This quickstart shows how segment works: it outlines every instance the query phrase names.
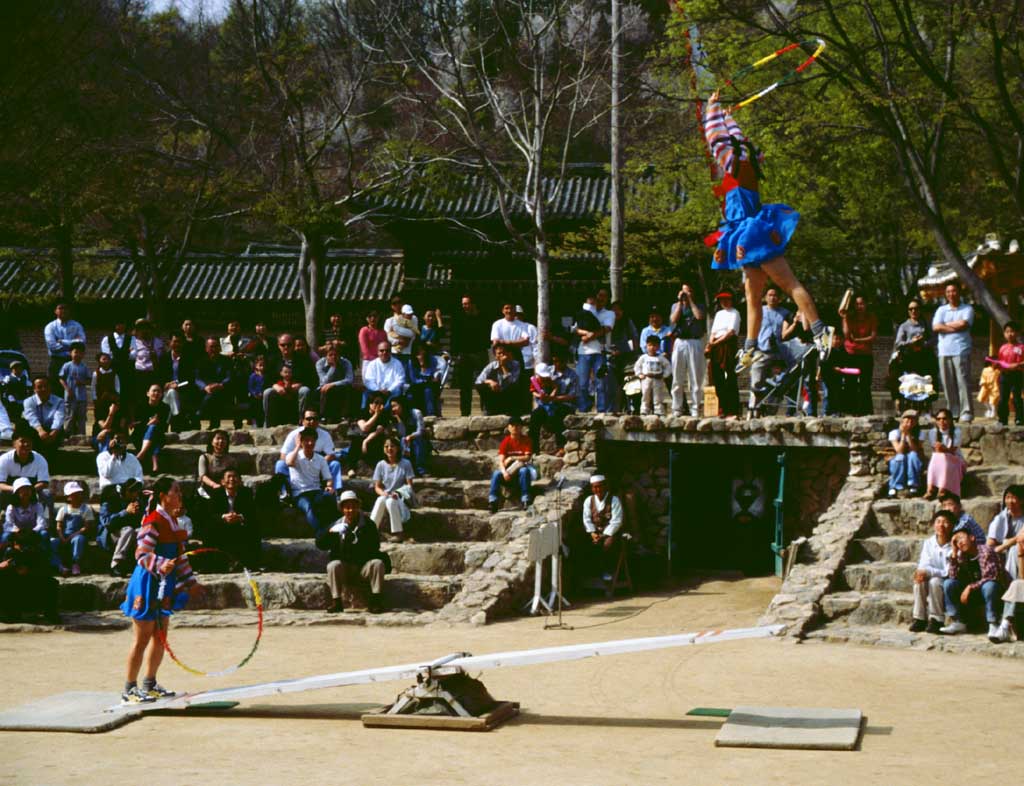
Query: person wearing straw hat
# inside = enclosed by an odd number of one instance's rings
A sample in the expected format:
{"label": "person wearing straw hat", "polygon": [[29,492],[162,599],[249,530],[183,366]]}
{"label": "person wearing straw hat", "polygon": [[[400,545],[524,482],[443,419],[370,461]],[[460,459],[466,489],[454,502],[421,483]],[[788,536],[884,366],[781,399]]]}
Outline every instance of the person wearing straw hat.
{"label": "person wearing straw hat", "polygon": [[333,525],[316,539],[317,547],[330,553],[326,570],[331,596],[331,600],[326,610],[330,613],[338,613],[344,610],[342,595],[343,588],[350,587],[359,579],[369,583],[368,612],[377,613],[384,609],[383,598],[384,576],[390,569],[390,559],[381,549],[378,527],[362,510],[359,499],[354,491],[346,490],[340,496],[338,504],[342,515]]}
{"label": "person wearing straw hat", "polygon": [[[732,291],[724,288],[716,296],[718,308],[713,320],[708,343],[705,348],[708,359],[709,374],[719,403],[719,415],[726,417],[734,417],[740,414],[739,391],[734,359],[737,351],[742,318],[733,305],[734,297]],[[713,414],[705,412],[705,417]]]}

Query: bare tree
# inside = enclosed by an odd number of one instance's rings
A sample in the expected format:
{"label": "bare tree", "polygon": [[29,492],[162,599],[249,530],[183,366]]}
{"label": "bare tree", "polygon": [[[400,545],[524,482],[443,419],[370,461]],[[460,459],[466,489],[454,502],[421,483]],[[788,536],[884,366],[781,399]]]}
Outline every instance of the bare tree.
{"label": "bare tree", "polygon": [[[395,53],[388,55],[402,99],[426,119],[435,153],[441,152],[453,168],[481,175],[493,191],[500,218],[513,244],[534,258],[537,281],[537,323],[542,336],[549,331],[549,212],[562,196],[575,140],[607,112],[606,75],[609,61],[609,44],[600,7],[586,0],[495,0],[473,4],[450,0],[415,2],[372,0]],[[528,223],[517,220],[519,214],[528,217]],[[547,356],[546,340],[541,354]]]}

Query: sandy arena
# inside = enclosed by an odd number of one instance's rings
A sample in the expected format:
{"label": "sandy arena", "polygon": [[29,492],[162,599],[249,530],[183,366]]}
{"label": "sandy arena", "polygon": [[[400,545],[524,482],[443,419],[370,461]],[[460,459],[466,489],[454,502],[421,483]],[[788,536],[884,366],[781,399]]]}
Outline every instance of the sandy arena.
{"label": "sandy arena", "polygon": [[[98,735],[2,732],[1,784],[501,784],[798,783],[903,784],[999,777],[1008,770],[999,753],[1013,751],[1020,740],[1016,719],[1024,689],[1024,664],[1016,660],[822,644],[755,640],[488,672],[482,678],[495,698],[521,701],[523,715],[490,734],[362,728],[359,712],[394,699],[399,683],[328,690],[252,701],[221,717],[150,717]],[[255,661],[229,681],[194,678],[165,661],[160,681],[180,692],[399,663],[464,650],[475,653],[753,625],[778,587],[777,579],[711,581],[678,596],[644,595],[567,613],[572,631],[543,631],[541,619],[524,618],[479,629],[340,627],[269,628]],[[9,634],[0,636],[4,678],[0,706],[6,708],[66,690],[120,690],[128,632]],[[867,720],[859,748],[855,753],[714,748],[721,719],[685,717],[695,707],[729,708],[742,704],[861,708]],[[249,647],[252,632],[242,629],[190,629],[171,633],[178,652],[198,666],[218,667]],[[967,761],[944,734],[962,728],[974,742],[985,740],[984,750],[972,746]],[[656,602],[634,618],[623,616]]]}

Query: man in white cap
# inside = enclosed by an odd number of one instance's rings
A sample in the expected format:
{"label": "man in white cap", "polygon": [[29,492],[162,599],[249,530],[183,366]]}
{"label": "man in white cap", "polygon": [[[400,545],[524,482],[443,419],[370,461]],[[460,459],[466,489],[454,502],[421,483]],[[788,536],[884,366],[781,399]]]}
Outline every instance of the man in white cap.
{"label": "man in white cap", "polygon": [[383,610],[383,595],[384,577],[390,568],[390,558],[381,551],[378,528],[362,510],[358,497],[354,491],[346,490],[341,495],[338,503],[342,516],[326,531],[315,539],[317,547],[329,552],[330,561],[327,566],[327,578],[332,599],[327,608],[328,613],[337,613],[344,610],[342,591],[345,586],[351,587],[359,578],[369,583],[368,612],[377,613]]}
{"label": "man in white cap", "polygon": [[531,383],[531,392],[535,406],[531,413],[529,421],[529,434],[534,455],[540,453],[540,437],[542,428],[546,428],[554,435],[560,454],[564,454],[563,448],[566,441],[564,435],[565,428],[564,419],[574,411],[577,394],[575,387],[571,390],[562,387],[559,383],[554,366],[541,362],[536,365],[536,373]]}
{"label": "man in white cap", "polygon": [[583,521],[586,537],[583,543],[583,562],[591,574],[600,569],[604,581],[610,581],[616,553],[615,548],[619,540],[617,536],[623,524],[623,510],[620,498],[609,493],[605,476],[600,474],[590,476],[591,494],[583,502]]}

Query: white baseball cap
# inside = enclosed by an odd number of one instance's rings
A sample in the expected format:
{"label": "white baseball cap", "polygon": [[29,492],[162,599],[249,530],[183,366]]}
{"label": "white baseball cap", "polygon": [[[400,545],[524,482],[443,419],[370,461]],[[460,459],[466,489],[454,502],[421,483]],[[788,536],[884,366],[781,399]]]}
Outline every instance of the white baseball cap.
{"label": "white baseball cap", "polygon": [[516,305],[515,308],[515,313],[519,314],[523,314],[526,312],[525,311],[522,305]]}
{"label": "white baseball cap", "polygon": [[79,482],[75,481],[70,481],[64,485],[63,491],[65,497],[69,497],[73,494],[78,493],[84,493],[85,490]]}
{"label": "white baseball cap", "polygon": [[414,314],[414,310],[411,304],[404,304],[401,310],[401,314],[410,315]]}
{"label": "white baseball cap", "polygon": [[18,477],[14,482],[12,487],[15,494],[22,488],[28,487],[32,487],[32,481],[27,478],[23,477]]}
{"label": "white baseball cap", "polygon": [[550,365],[542,362],[536,363],[535,372],[538,377],[547,378],[551,378],[553,369]]}
{"label": "white baseball cap", "polygon": [[350,490],[346,490],[342,492],[339,498],[339,503],[352,500],[358,501],[358,496],[354,491]]}

